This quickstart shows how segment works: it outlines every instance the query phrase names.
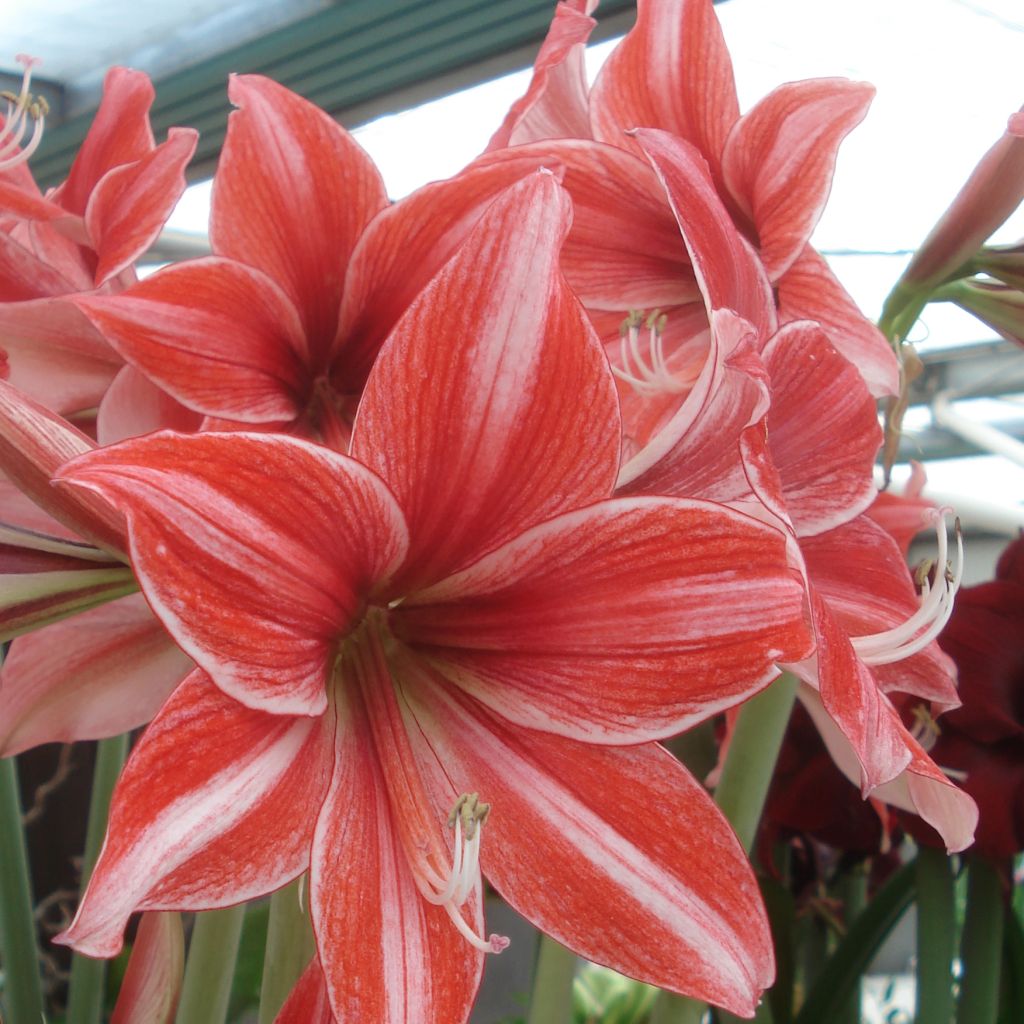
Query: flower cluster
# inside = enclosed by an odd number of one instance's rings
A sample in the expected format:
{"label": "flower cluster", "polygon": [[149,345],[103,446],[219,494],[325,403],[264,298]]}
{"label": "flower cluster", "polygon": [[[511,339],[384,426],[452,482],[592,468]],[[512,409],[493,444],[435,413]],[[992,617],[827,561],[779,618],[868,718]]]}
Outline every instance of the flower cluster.
{"label": "flower cluster", "polygon": [[139,72],[110,71],[101,109],[65,184],[43,196],[24,162],[0,166],[1,321],[8,380],[0,385],[1,635],[14,639],[0,685],[0,751],[6,756],[43,742],[115,735],[149,722],[117,783],[104,850],[65,942],[93,957],[114,956],[133,911],[227,907],[271,892],[306,873],[317,952],[278,1019],[285,1021],[464,1021],[486,957],[508,943],[484,928],[482,875],[520,913],[576,952],[633,977],[749,1015],[775,974],[768,924],[744,850],[702,786],[657,742],[740,705],[789,669],[836,763],[868,793],[920,814],[954,851],[971,843],[975,806],[931,760],[899,708],[923,702],[939,713],[958,704],[953,666],[933,641],[950,611],[959,571],[946,572],[946,527],[935,513],[940,569],[915,586],[897,542],[872,515],[872,467],[881,442],[875,400],[898,390],[897,358],[810,245],[842,139],[865,116],[872,88],[837,78],[785,84],[741,116],[728,55],[710,0],[640,0],[637,23],[588,89],[581,52],[594,22],[584,2],[560,2],[529,86],[481,156],[457,175],[390,204],[378,170],[347,131],[302,98],[258,75],[232,77],[230,124],[214,182],[209,257],[172,264],[139,281],[134,269],[180,195],[195,133],[176,128],[157,146],[147,120],[152,88]]}

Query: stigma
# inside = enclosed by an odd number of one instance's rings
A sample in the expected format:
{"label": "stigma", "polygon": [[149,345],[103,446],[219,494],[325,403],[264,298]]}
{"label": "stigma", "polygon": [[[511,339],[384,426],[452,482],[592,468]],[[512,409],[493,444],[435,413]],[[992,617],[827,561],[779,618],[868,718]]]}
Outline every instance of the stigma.
{"label": "stigma", "polygon": [[[20,91],[16,94],[10,91],[0,92],[0,96],[7,102],[3,128],[0,132],[0,171],[5,171],[27,161],[37,149],[42,139],[45,117],[49,112],[49,105],[44,96],[33,96],[29,89],[33,67],[40,61],[25,54],[19,54],[16,59],[24,68]],[[29,120],[35,123],[28,143],[21,147]]]}
{"label": "stigma", "polygon": [[[959,588],[963,571],[963,548],[960,522],[957,518],[954,525],[957,547],[956,565],[951,568],[947,562],[948,543],[945,516],[952,510],[942,509],[928,512],[936,530],[938,553],[934,563],[928,562],[919,567],[915,577],[921,592],[919,609],[899,626],[875,634],[850,638],[859,657],[868,665],[879,665],[893,663],[917,653],[938,636],[952,613],[956,593]],[[929,580],[934,567],[934,582]]]}
{"label": "stigma", "polygon": [[[664,352],[664,332],[668,317],[657,309],[646,315],[640,310],[632,310],[620,326],[620,366],[613,366],[612,371],[618,378],[631,386],[641,395],[668,394],[681,394],[689,391],[692,380],[682,381],[669,369]],[[646,346],[641,340],[641,328],[646,329]]]}
{"label": "stigma", "polygon": [[467,923],[460,909],[480,881],[479,857],[483,826],[490,812],[490,805],[479,800],[478,793],[461,794],[448,816],[448,827],[454,830],[453,862],[446,879],[432,871],[428,879],[421,879],[420,891],[428,902],[443,907],[459,931],[470,944],[483,952],[499,953],[509,945],[509,938],[494,934],[485,939]]}

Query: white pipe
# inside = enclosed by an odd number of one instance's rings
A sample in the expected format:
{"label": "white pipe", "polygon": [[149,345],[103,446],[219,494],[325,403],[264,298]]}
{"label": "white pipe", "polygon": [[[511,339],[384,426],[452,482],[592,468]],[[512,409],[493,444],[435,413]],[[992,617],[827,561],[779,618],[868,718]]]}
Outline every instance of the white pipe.
{"label": "white pipe", "polygon": [[988,452],[1005,457],[1024,467],[1024,444],[992,426],[965,418],[954,410],[947,391],[935,396],[931,404],[931,409],[936,423],[950,430],[966,440]]}

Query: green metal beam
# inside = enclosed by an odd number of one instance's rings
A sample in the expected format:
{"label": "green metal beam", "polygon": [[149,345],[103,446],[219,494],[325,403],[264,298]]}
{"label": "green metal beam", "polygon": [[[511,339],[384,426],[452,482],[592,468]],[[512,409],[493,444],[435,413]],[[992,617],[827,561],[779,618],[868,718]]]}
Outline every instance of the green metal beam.
{"label": "green metal beam", "polygon": [[[156,97],[151,117],[158,140],[171,125],[192,126],[202,133],[197,154],[189,173],[194,178],[209,176],[223,140],[230,108],[226,96],[227,77],[232,72],[265,74],[311,100],[351,128],[382,114],[411,106],[529,64],[546,31],[554,7],[553,0],[346,0],[255,40],[155,81]],[[63,180],[95,112],[89,109],[50,129],[32,164],[37,178],[45,186]],[[603,0],[595,40],[625,32],[634,17],[636,0]]]}

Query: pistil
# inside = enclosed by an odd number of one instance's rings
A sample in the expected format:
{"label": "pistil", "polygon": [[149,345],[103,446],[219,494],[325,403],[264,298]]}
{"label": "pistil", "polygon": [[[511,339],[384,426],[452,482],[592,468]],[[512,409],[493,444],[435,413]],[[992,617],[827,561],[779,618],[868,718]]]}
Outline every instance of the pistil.
{"label": "pistil", "polygon": [[[20,53],[16,59],[25,68],[19,93],[4,90],[0,95],[7,103],[3,129],[0,133],[0,171],[5,171],[27,161],[37,149],[42,139],[45,117],[50,112],[48,103],[44,96],[34,96],[29,90],[33,67],[38,63],[37,59]],[[19,150],[29,119],[34,122],[33,132],[27,144]]]}

